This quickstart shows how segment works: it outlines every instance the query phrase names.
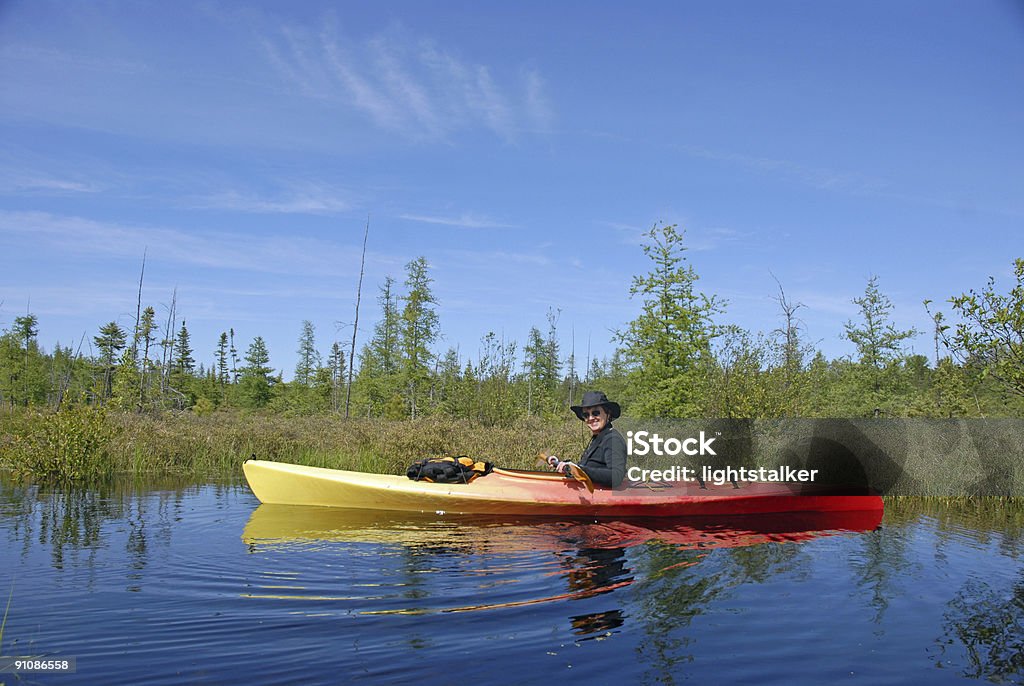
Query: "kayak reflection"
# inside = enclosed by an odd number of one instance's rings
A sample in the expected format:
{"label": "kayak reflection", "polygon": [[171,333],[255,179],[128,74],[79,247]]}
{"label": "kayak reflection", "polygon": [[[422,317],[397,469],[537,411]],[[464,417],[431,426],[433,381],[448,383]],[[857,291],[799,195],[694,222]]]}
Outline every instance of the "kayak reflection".
{"label": "kayak reflection", "polygon": [[261,504],[252,514],[241,537],[253,552],[283,544],[330,541],[397,544],[409,546],[442,546],[476,552],[496,551],[625,548],[652,542],[699,548],[739,547],[769,542],[799,542],[838,532],[870,531],[880,526],[883,514],[882,510],[841,512],[798,512],[757,516],[594,520],[473,516],[451,516],[353,509]]}
{"label": "kayak reflection", "polygon": [[[314,616],[335,612],[360,615],[438,615],[545,605],[569,622],[576,641],[616,634],[626,619],[630,596],[612,598],[608,595],[641,581],[658,585],[683,583],[678,574],[698,564],[717,548],[753,548],[768,543],[796,543],[837,533],[869,531],[879,527],[883,512],[795,513],[756,517],[625,520],[589,520],[460,516],[263,504],[253,512],[241,536],[251,554],[268,556],[265,579],[255,580],[246,596],[254,599],[296,602],[294,611]],[[679,591],[668,596],[679,602]]]}

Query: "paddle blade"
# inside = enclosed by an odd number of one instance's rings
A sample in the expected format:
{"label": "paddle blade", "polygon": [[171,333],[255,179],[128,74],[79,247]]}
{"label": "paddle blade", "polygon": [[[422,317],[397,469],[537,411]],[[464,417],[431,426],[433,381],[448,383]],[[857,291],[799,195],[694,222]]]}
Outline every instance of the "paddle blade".
{"label": "paddle blade", "polygon": [[569,471],[573,478],[582,482],[590,493],[594,493],[594,486],[592,481],[588,475],[578,466],[574,464],[569,464]]}

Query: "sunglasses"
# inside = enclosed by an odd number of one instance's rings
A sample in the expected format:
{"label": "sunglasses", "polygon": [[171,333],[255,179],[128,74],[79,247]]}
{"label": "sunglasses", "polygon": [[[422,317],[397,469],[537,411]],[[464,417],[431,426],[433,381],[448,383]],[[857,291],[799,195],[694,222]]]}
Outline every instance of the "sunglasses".
{"label": "sunglasses", "polygon": [[580,414],[583,420],[587,420],[591,417],[600,417],[603,413],[603,409],[598,408],[593,410],[581,410]]}

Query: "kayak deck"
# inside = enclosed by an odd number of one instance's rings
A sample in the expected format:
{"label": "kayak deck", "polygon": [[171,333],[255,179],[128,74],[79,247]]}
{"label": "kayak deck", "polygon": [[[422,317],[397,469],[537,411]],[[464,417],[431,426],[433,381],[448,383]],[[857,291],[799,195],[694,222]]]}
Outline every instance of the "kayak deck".
{"label": "kayak deck", "polygon": [[411,480],[406,477],[337,470],[250,459],[242,465],[247,480],[255,496],[265,504],[304,505],[412,512],[437,512],[467,514],[647,517],[753,514],[787,512],[832,512],[882,510],[882,501],[878,495],[837,495],[825,489],[800,483],[740,482],[738,487],[708,483],[705,489],[690,481],[630,484],[616,490],[598,487],[591,493],[582,483],[554,473],[498,469],[467,484],[445,484]]}

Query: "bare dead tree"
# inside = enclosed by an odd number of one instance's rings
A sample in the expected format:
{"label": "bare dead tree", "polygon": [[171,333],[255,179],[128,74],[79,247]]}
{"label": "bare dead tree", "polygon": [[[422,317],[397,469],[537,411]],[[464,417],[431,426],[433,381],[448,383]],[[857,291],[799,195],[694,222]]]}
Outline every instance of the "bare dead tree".
{"label": "bare dead tree", "polygon": [[161,342],[162,350],[162,365],[160,375],[160,391],[161,401],[165,399],[169,385],[170,357],[173,348],[174,332],[176,325],[176,286],[172,293],[172,298],[171,303],[168,309],[168,316],[165,327],[163,339]]}
{"label": "bare dead tree", "polygon": [[142,259],[142,263],[137,294],[137,306],[136,310],[134,331],[132,340],[131,357],[133,362],[137,360],[138,350],[138,343],[140,331],[141,307],[142,293],[146,259],[146,251],[144,248],[144,254]]}
{"label": "bare dead tree", "polygon": [[68,362],[65,368],[59,378],[54,410],[59,410],[70,387],[75,366],[81,358],[82,348],[87,335],[84,331],[79,342],[77,350],[75,354]]}
{"label": "bare dead tree", "polygon": [[784,328],[776,329],[772,332],[781,337],[783,342],[784,369],[792,370],[802,364],[803,351],[800,346],[799,337],[800,320],[796,317],[797,311],[806,306],[799,302],[795,303],[788,299],[778,278],[771,274],[779,288],[779,295],[773,298],[781,308],[785,323]]}
{"label": "bare dead tree", "polygon": [[351,390],[353,376],[354,356],[358,327],[359,310],[361,298],[361,289],[365,268],[365,258],[369,227],[370,223],[370,216],[368,215],[364,234],[364,238],[362,250],[360,272],[357,289],[357,297],[355,311],[355,317],[353,328],[352,341],[349,356],[348,379],[346,392],[345,415],[347,419],[350,415]]}

